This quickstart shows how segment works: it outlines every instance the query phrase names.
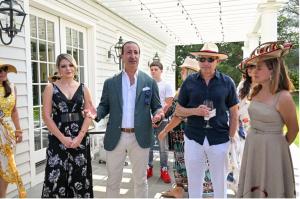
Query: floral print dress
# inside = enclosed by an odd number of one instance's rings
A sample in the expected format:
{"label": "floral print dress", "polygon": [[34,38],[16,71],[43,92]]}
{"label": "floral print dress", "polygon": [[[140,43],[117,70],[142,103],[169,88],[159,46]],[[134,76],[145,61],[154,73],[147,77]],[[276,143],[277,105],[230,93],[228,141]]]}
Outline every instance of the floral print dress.
{"label": "floral print dress", "polygon": [[[53,198],[57,197],[66,198],[93,198],[92,176],[92,172],[90,150],[89,139],[88,134],[84,137],[79,147],[75,149],[67,148],[53,135],[50,132],[48,136],[49,142],[48,147],[46,151],[47,157],[42,195],[43,198]],[[81,83],[71,100],[68,99],[54,83],[53,85],[52,110],[54,122],[63,134],[74,139],[78,134],[84,119],[81,114],[84,103],[84,85]],[[62,122],[62,115],[69,113],[79,113],[79,120],[75,121]]]}

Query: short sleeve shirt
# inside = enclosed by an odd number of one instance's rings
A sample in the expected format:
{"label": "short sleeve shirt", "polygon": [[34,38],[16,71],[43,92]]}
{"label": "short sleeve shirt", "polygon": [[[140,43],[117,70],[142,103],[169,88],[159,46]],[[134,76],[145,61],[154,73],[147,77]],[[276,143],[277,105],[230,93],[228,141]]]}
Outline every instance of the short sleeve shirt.
{"label": "short sleeve shirt", "polygon": [[210,145],[215,145],[224,143],[229,141],[229,109],[233,106],[239,103],[237,95],[235,84],[231,78],[227,75],[223,74],[216,70],[215,74],[212,78],[207,85],[204,79],[202,78],[201,73],[197,73],[189,75],[187,79],[183,83],[179,93],[178,102],[180,105],[186,108],[195,108],[202,104],[204,100],[209,100],[213,101],[214,108],[216,109],[216,116],[209,119],[209,123],[212,128],[204,128],[205,124],[204,117],[200,116],[188,116],[186,126],[184,131],[186,136],[190,139],[193,140],[202,145],[206,136]]}

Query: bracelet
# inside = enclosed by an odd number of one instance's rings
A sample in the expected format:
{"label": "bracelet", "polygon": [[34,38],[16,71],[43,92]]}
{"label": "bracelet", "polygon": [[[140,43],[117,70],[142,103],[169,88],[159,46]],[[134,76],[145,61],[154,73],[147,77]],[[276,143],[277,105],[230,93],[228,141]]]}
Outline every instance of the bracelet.
{"label": "bracelet", "polygon": [[15,132],[22,132],[22,130],[20,129],[16,129]]}

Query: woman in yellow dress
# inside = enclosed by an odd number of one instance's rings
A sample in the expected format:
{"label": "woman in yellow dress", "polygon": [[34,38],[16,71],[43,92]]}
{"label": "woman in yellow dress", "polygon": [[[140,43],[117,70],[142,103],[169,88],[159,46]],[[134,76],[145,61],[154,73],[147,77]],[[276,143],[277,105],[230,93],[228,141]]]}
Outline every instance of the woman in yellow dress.
{"label": "woman in yellow dress", "polygon": [[[14,157],[14,151],[16,144],[22,142],[22,131],[20,127],[19,118],[18,112],[16,106],[16,91],[13,85],[8,81],[7,77],[7,73],[12,72],[17,72],[16,68],[12,65],[0,63],[0,198],[5,198],[7,189],[8,183],[14,183],[18,186],[19,197],[22,198],[26,197],[26,192],[22,182],[21,178],[17,169]],[[13,124],[15,128],[14,131]]]}

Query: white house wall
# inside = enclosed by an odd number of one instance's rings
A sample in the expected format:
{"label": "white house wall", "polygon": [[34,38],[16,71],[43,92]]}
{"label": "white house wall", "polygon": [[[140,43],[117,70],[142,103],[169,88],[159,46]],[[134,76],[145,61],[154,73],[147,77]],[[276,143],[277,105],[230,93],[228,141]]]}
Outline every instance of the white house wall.
{"label": "white house wall", "polygon": [[[104,81],[118,72],[118,65],[114,63],[113,59],[107,59],[108,50],[118,41],[119,36],[122,36],[125,41],[130,40],[134,40],[140,45],[141,51],[141,56],[139,68],[149,74],[149,69],[148,65],[157,51],[166,70],[172,63],[175,58],[175,51],[174,46],[168,46],[150,35],[121,18],[93,0],[24,0],[19,2],[23,3],[27,15],[23,31],[16,36],[11,45],[5,46],[0,43],[0,58],[6,63],[14,64],[18,70],[18,74],[9,74],[9,78],[16,86],[18,91],[17,100],[17,106],[20,116],[21,126],[24,131],[24,137],[23,142],[17,145],[16,152],[16,162],[26,188],[30,188],[32,185],[38,183],[32,181],[32,169],[34,165],[32,162],[32,156],[31,152],[34,147],[33,126],[32,96],[30,50],[30,26],[29,21],[30,8],[37,9],[48,13],[86,28],[88,37],[87,47],[88,53],[87,57],[88,67],[86,82],[91,90],[95,105],[99,104]],[[165,70],[164,75],[165,79],[175,86],[175,72]],[[10,185],[8,189],[8,197],[17,196],[16,185]],[[39,182],[42,182],[42,177]]]}

